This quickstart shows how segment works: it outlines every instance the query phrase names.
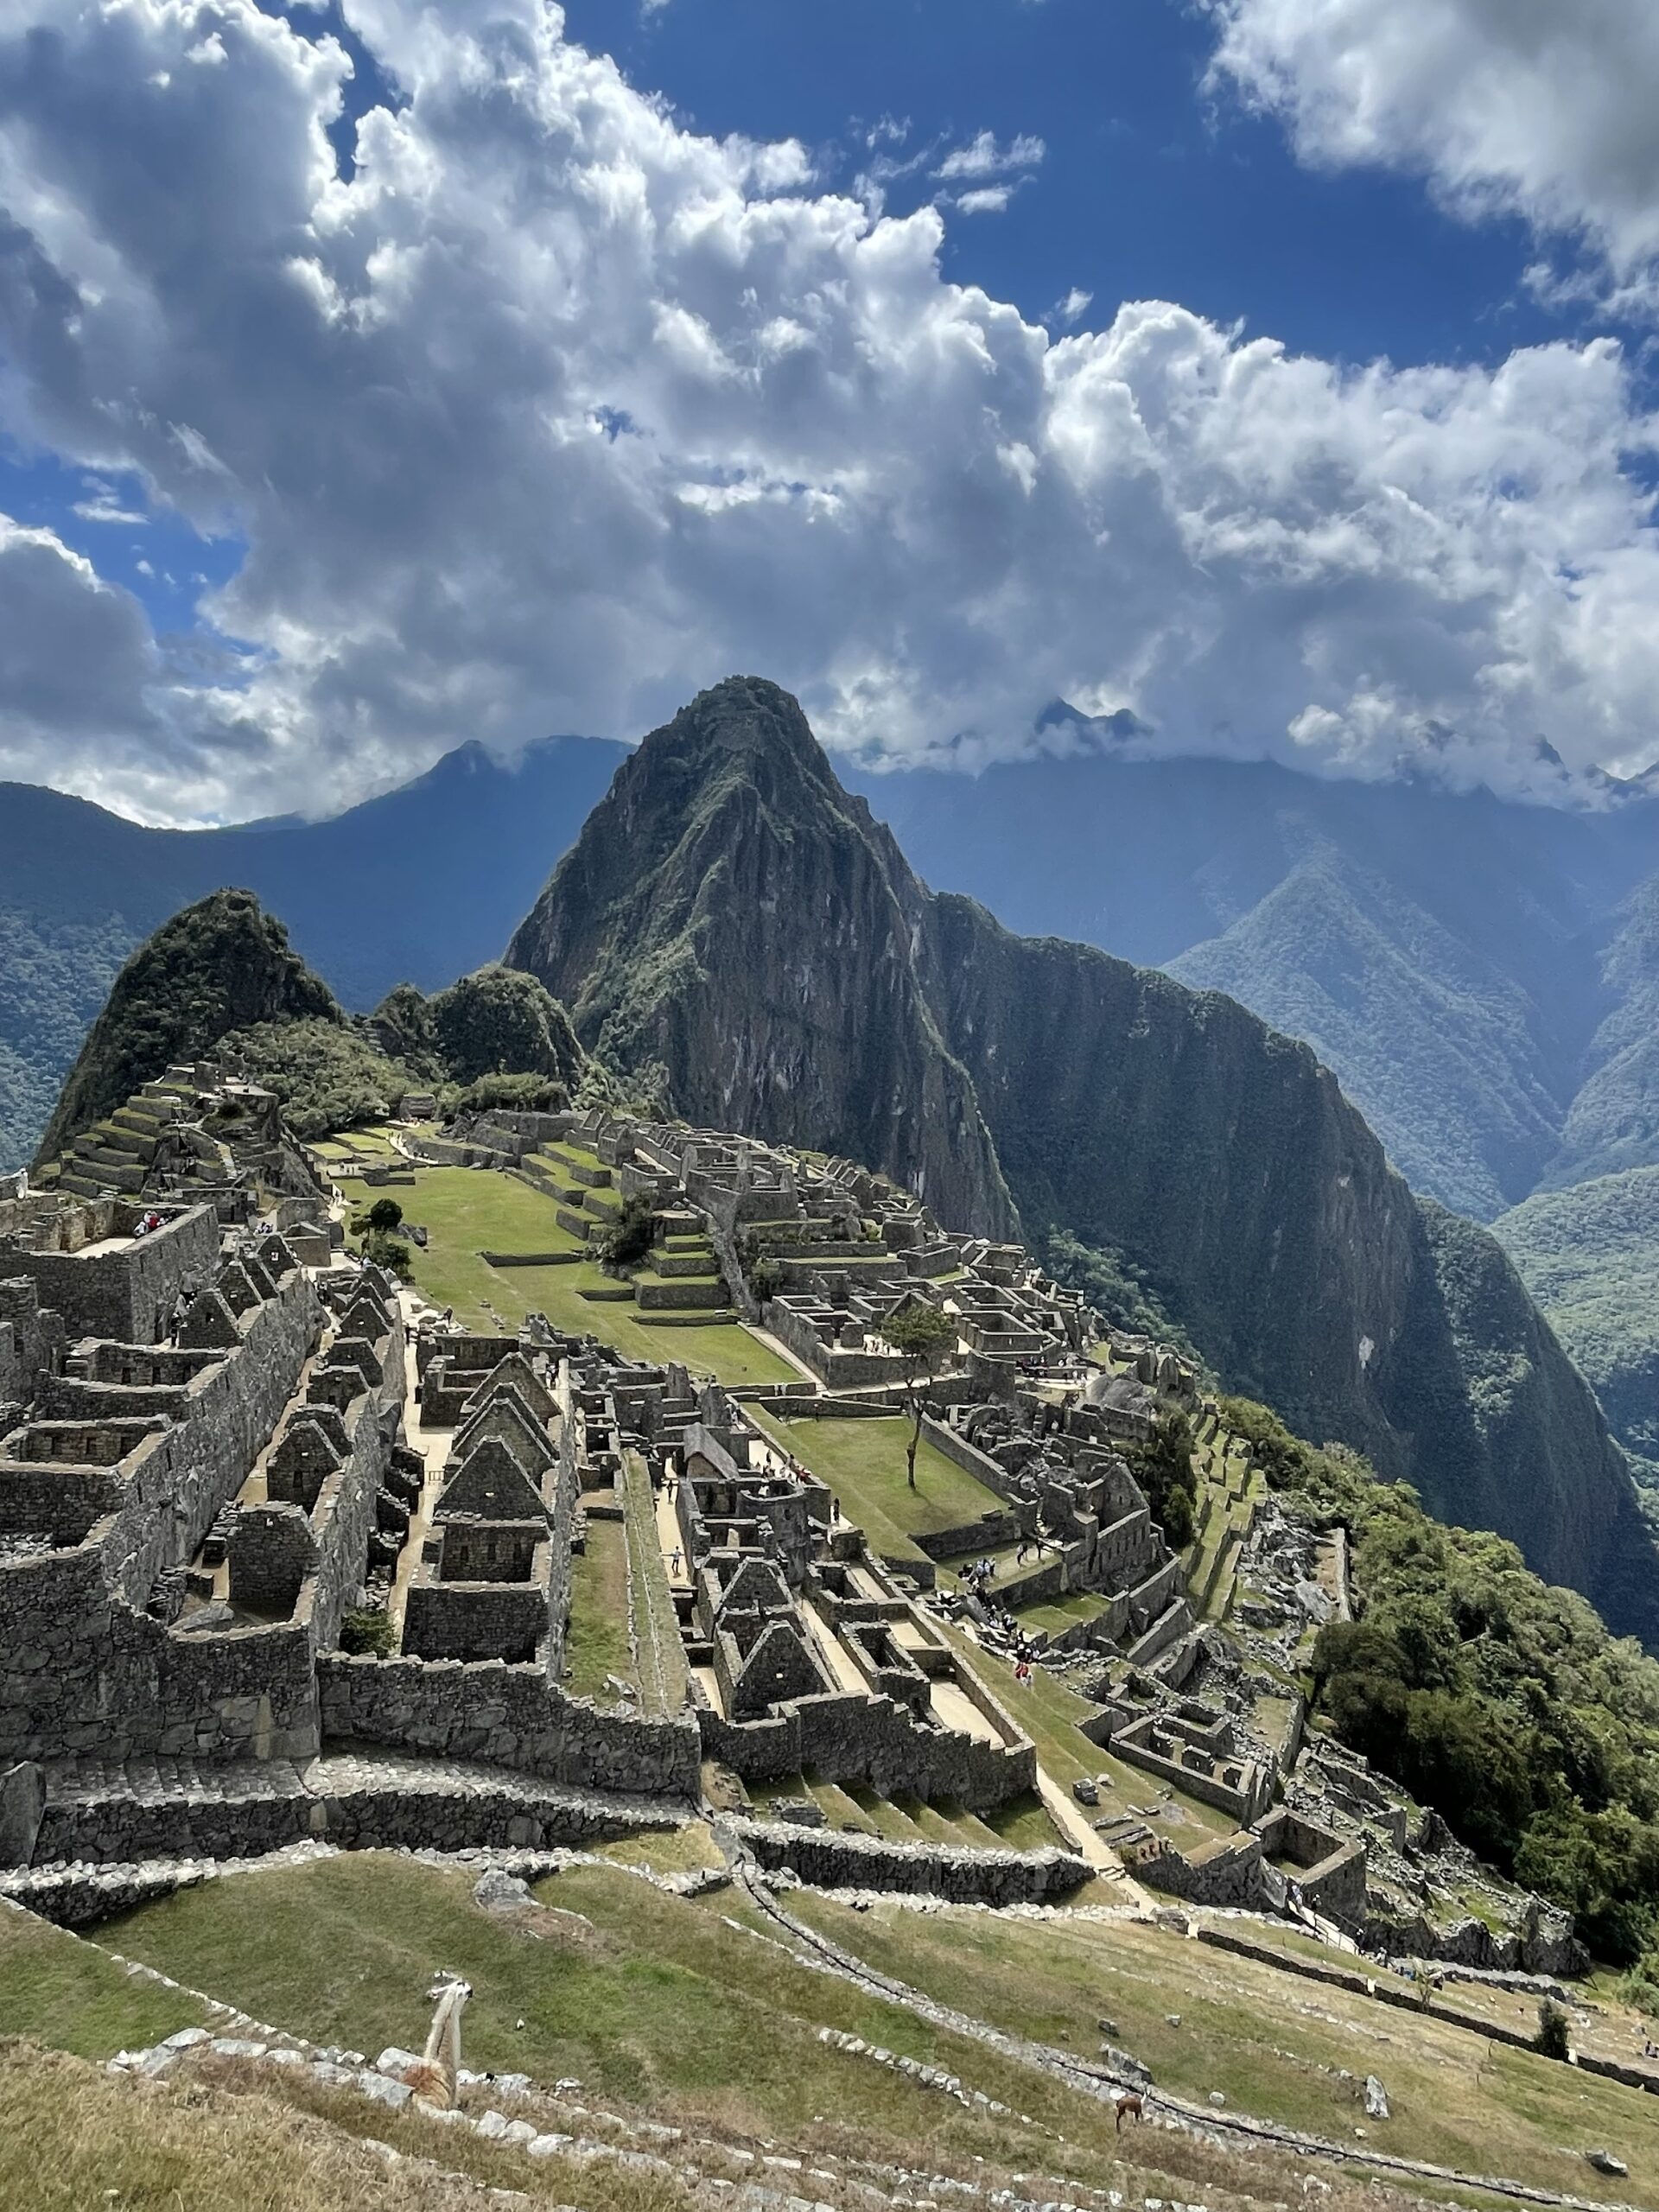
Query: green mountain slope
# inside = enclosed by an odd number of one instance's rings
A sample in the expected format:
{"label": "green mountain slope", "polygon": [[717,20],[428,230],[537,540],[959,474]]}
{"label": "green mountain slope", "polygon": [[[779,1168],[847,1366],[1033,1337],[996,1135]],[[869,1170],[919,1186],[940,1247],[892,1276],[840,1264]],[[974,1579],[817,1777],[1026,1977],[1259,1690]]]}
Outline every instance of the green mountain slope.
{"label": "green mountain slope", "polygon": [[1541,1188],[1554,1189],[1627,1168],[1659,1164],[1659,875],[1637,887],[1608,929],[1599,968],[1603,996],[1611,1007],[1590,1044],[1585,1076],[1562,1128],[1560,1147],[1541,1177]]}
{"label": "green mountain slope", "polygon": [[230,1032],[314,1017],[344,1028],[346,1020],[328,990],[291,949],[283,925],[264,913],[251,893],[225,889],[186,909],[154,934],[124,965],[75,1063],[42,1139],[40,1159],[54,1159],[77,1136],[175,1063],[209,1053]]}
{"label": "green mountain slope", "polygon": [[1321,846],[1224,934],[1181,955],[1169,971],[1192,986],[1226,991],[1284,1032],[1304,1039],[1340,1077],[1407,1179],[1477,1218],[1489,1218],[1531,1189],[1556,1147],[1565,1106],[1558,1068],[1539,1039],[1537,1011],[1519,983],[1383,879],[1362,869],[1332,846]]}
{"label": "green mountain slope", "polygon": [[1645,1166],[1593,1179],[1565,1191],[1536,1195],[1496,1222],[1493,1231],[1509,1251],[1532,1295],[1596,1393],[1639,1482],[1654,1495],[1654,1510],[1659,1513],[1659,1166]]}
{"label": "green mountain slope", "polygon": [[1230,1382],[1279,1407],[1302,1433],[1353,1443],[1389,1476],[1409,1476],[1437,1513],[1510,1535],[1540,1571],[1597,1599],[1616,1625],[1659,1642],[1659,1569],[1624,1466],[1589,1395],[1490,1236],[1421,1208],[1327,1069],[1241,1007],[1073,943],[1016,938],[969,899],[929,893],[887,831],[836,780],[792,699],[759,679],[734,679],[702,696],[632,754],[515,938],[508,954],[569,1006],[582,1041],[624,1072],[654,1074],[688,1117],[855,1154],[921,1189],[946,1220],[995,1233],[1019,1215],[1029,1236],[1058,1227],[1119,1256]]}
{"label": "green mountain slope", "polygon": [[385,1116],[410,1089],[435,1089],[451,1103],[467,1086],[497,1075],[549,1079],[575,1090],[585,1060],[566,1013],[531,976],[492,963],[427,999],[411,985],[399,986],[372,1017],[353,1019],[290,947],[286,931],[247,891],[220,891],[181,912],[156,931],[124,966],[80,1052],[51,1117],[38,1159],[43,1164],[171,1064],[216,1054],[276,1092],[296,1133],[307,1139]]}
{"label": "green mountain slope", "polygon": [[59,1090],[124,961],[171,914],[222,885],[246,885],[287,925],[296,948],[349,1008],[368,1009],[401,981],[430,992],[497,957],[512,926],[607,783],[623,748],[601,741],[563,737],[536,744],[510,769],[474,744],[462,746],[412,783],[323,822],[283,819],[220,830],[183,832],[145,828],[60,792],[0,781],[0,1170],[21,1164],[35,1152]]}
{"label": "green mountain slope", "polygon": [[680,1111],[710,1126],[753,1129],[812,1147],[827,1140],[923,1190],[942,1217],[994,1236],[1013,1233],[1015,1213],[970,1084],[941,1037],[904,946],[918,888],[867,808],[843,791],[798,709],[771,684],[736,681],[705,696],[627,760],[508,950],[507,961],[534,974],[569,1008],[581,1040],[606,1065],[647,1079],[661,1070]]}

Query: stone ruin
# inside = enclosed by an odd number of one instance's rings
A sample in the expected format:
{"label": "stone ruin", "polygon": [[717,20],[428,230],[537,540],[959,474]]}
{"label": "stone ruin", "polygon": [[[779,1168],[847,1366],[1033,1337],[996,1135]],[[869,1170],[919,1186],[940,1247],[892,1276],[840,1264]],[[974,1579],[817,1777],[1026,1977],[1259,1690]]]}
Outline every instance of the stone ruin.
{"label": "stone ruin", "polygon": [[[929,1384],[924,1435],[995,1501],[979,1518],[885,1560],[834,1495],[731,1393],[531,1319],[510,1334],[407,1321],[409,1301],[385,1276],[335,1256],[324,1190],[264,1093],[212,1068],[175,1069],[81,1143],[43,1187],[0,1185],[0,1848],[18,1866],[262,1850],[313,1834],[447,1847],[602,1833],[607,1794],[687,1806],[711,1761],[760,1792],[793,1775],[988,1813],[1028,1794],[1039,1777],[1032,1742],[957,1650],[959,1635],[1056,1669],[1092,1709],[1083,1730],[1115,1761],[1223,1814],[1233,1829],[1188,1848],[1128,1810],[1098,1819],[1102,1836],[1147,1884],[1191,1901],[1287,1912],[1372,1945],[1554,1973],[1581,1961],[1565,1920],[1498,1885],[1362,1761],[1306,1732],[1300,1698],[1271,1739],[1259,1724],[1264,1696],[1294,1677],[1299,1639],[1350,1604],[1340,1541],[1269,1497],[1243,1535],[1241,1597],[1225,1630],[1203,1620],[1126,1457],[1167,1408],[1198,1408],[1198,1376],[1167,1346],[1115,1333],[1014,1247],[946,1235],[916,1198],[850,1164],[614,1114],[497,1115],[409,1140],[535,1177],[537,1147],[565,1141],[608,1198],[648,1195],[672,1247],[714,1254],[720,1293],[799,1362],[799,1380],[744,1394],[773,1412],[848,1419],[897,1409],[905,1396],[882,1325],[902,1301],[925,1298],[955,1321],[953,1345]],[[627,1521],[627,1499],[655,1522],[686,1687],[683,1707],[657,1719],[573,1696],[563,1687],[574,1564],[596,1518]],[[321,1778],[344,1745],[355,1759],[401,1761],[345,1794]],[[1064,1600],[1063,1618],[1029,1631],[1016,1613]],[[1447,1922],[1446,1900],[1479,1895],[1483,1914]],[[962,1577],[959,1564],[993,1553],[993,1578]]]}

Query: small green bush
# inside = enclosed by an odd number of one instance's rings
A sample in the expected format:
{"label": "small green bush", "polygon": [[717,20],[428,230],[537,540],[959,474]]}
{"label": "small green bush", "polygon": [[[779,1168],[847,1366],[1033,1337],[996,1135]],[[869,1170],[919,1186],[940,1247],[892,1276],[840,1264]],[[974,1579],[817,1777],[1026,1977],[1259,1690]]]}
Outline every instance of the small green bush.
{"label": "small green bush", "polygon": [[643,1193],[626,1200],[618,1213],[616,1223],[601,1243],[601,1258],[606,1268],[619,1270],[639,1265],[648,1255],[654,1240],[656,1217],[650,1200]]}
{"label": "small green bush", "polygon": [[340,1624],[340,1649],[348,1656],[389,1656],[393,1649],[394,1635],[389,1614],[384,1607],[362,1607],[346,1612]]}
{"label": "small green bush", "polygon": [[364,1257],[405,1283],[413,1278],[413,1264],[408,1243],[404,1239],[391,1232],[371,1229],[363,1238],[361,1248]]}

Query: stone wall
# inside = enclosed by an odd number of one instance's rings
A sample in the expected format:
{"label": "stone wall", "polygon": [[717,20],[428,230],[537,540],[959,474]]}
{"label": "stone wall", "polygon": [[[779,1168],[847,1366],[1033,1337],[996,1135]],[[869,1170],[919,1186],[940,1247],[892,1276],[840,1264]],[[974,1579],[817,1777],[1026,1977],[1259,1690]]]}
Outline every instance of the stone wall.
{"label": "stone wall", "polygon": [[[49,1803],[35,1843],[34,1867],[73,1869],[76,1862],[134,1868],[162,1861],[233,1861],[313,1840],[347,1849],[471,1850],[486,1848],[575,1848],[666,1825],[660,1810],[473,1771],[397,1776],[333,1760],[326,1783],[314,1790],[294,1770],[273,1767],[270,1788],[228,1795],[192,1791],[143,1799],[130,1794]],[[32,1910],[80,1924],[122,1908],[120,1890],[104,1881],[86,1897],[83,1885],[54,1883],[37,1873],[3,1885],[25,1896]],[[60,1908],[54,1911],[54,1891],[62,1887]],[[77,1910],[78,1894],[90,1909]]]}
{"label": "stone wall", "polygon": [[[704,1749],[746,1780],[767,1781],[810,1769],[828,1782],[862,1781],[881,1795],[909,1790],[925,1799],[957,1798],[970,1812],[991,1809],[1036,1787],[1035,1751],[1024,1740],[999,1745],[918,1721],[893,1700],[836,1692],[791,1701],[759,1722],[734,1725],[705,1707],[697,1711]],[[959,1685],[970,1696],[974,1685],[965,1678]]]}
{"label": "stone wall", "polygon": [[696,1799],[700,1792],[698,1732],[690,1719],[653,1721],[604,1712],[566,1694],[536,1664],[352,1658],[330,1651],[316,1662],[325,1735],[437,1757],[482,1761],[526,1771],[570,1785]]}
{"label": "stone wall", "polygon": [[848,1832],[809,1828],[785,1823],[734,1819],[728,1825],[764,1870],[786,1869],[813,1887],[931,1895],[952,1903],[1006,1906],[1038,1904],[1071,1894],[1089,1877],[1090,1869],[1081,1857],[1054,1848],[1028,1853],[991,1850],[979,1852],[942,1846],[894,1844]]}
{"label": "stone wall", "polygon": [[[41,1304],[60,1313],[71,1337],[103,1337],[130,1343],[152,1343],[168,1333],[176,1302],[187,1278],[203,1282],[213,1277],[219,1259],[219,1233],[216,1215],[211,1206],[195,1206],[181,1211],[149,1234],[105,1255],[16,1250],[0,1252],[0,1275],[33,1280]],[[118,1204],[112,1221],[116,1234],[138,1217],[143,1209]]]}
{"label": "stone wall", "polygon": [[[540,1579],[522,1581],[475,1582],[416,1580],[408,1590],[402,1641],[404,1655],[419,1659],[435,1659],[463,1653],[471,1660],[498,1658],[514,1663],[534,1658],[543,1643],[548,1616],[546,1591]],[[543,1554],[545,1565],[545,1545],[536,1547]]]}
{"label": "stone wall", "polygon": [[284,1644],[272,1645],[274,1674],[267,1696],[245,1655],[269,1630],[194,1638],[168,1628],[143,1611],[159,1578],[188,1562],[275,1428],[320,1321],[320,1306],[308,1282],[296,1271],[246,1320],[238,1348],[194,1377],[182,1416],[123,1464],[126,1482],[121,1505],[74,1548],[0,1563],[0,1761],[85,1752],[115,1761],[149,1752],[194,1749],[231,1757],[315,1746],[315,1701],[307,1668],[302,1683]]}

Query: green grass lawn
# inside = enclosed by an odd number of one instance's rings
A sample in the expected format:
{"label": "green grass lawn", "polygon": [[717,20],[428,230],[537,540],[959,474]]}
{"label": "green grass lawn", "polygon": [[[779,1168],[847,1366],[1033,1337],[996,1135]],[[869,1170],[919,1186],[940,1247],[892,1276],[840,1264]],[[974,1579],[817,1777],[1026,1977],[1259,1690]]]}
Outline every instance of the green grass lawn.
{"label": "green grass lawn", "polygon": [[677,1713],[684,1707],[689,1688],[689,1674],[657,1528],[654,1501],[647,1466],[638,1452],[626,1452],[619,1487],[626,1519],[632,1615],[639,1646],[636,1664],[645,1713],[656,1717]]}
{"label": "green grass lawn", "polygon": [[191,1996],[129,1976],[121,1966],[60,1929],[20,1910],[0,1905],[0,2036],[24,2036],[84,2057],[105,2059],[122,2049],[143,2049],[184,2026],[208,2024],[204,2009]]}
{"label": "green grass lawn", "polygon": [[516,1328],[529,1312],[540,1311],[559,1330],[598,1337],[630,1357],[657,1362],[675,1360],[732,1385],[780,1383],[798,1379],[795,1370],[739,1325],[731,1322],[678,1325],[643,1318],[631,1304],[588,1300],[582,1291],[619,1287],[588,1258],[542,1268],[493,1268],[480,1256],[485,1249],[504,1253],[584,1252],[582,1242],[558,1226],[555,1200],[512,1175],[461,1167],[419,1170],[415,1188],[394,1191],[409,1221],[429,1229],[428,1247],[411,1248],[416,1287],[438,1306],[450,1306],[468,1326]]}
{"label": "green grass lawn", "polygon": [[424,1994],[435,1964],[464,1974],[474,1989],[462,2026],[463,2062],[476,2069],[524,2070],[542,2082],[572,2075],[595,2094],[648,2101],[658,2116],[696,2126],[699,2113],[762,2135],[824,2120],[922,2158],[929,2143],[990,2153],[1007,2133],[893,2071],[826,2048],[816,2037],[820,2023],[840,2026],[890,2050],[941,2064],[1081,2143],[1105,2147],[1109,2123],[1097,2107],[991,2052],[802,1966],[725,1920],[741,1910],[728,1894],[706,1903],[674,1899],[620,1872],[577,1868],[537,1887],[549,1911],[530,1926],[480,1910],[471,1901],[472,1877],[379,1853],[352,1854],[187,1891],[112,1923],[108,1939],[121,1949],[296,2032],[373,2054],[388,2043],[419,2048],[431,2013]]}
{"label": "green grass lawn", "polygon": [[[1017,2032],[1092,2054],[1103,2012],[1118,2022],[1118,2040],[1149,2065],[1159,2085],[1199,2101],[1218,2088],[1234,2107],[1335,2139],[1361,2126],[1371,2146],[1579,2195],[1591,2194],[1582,2150],[1605,2142],[1630,2166],[1617,2193],[1627,2202],[1659,2207],[1659,2101],[1439,2024],[1312,1984],[1139,1924],[1058,1920],[1037,1923],[951,1911],[920,1916],[880,1902],[861,1915],[804,1890],[791,1894],[791,1910],[881,1969]],[[1384,2082],[1394,2117],[1367,2123],[1360,2093],[1368,2071]]]}
{"label": "green grass lawn", "polygon": [[774,1436],[839,1497],[843,1513],[863,1528],[873,1550],[884,1556],[911,1560],[923,1556],[912,1538],[960,1525],[1002,1507],[1002,1500],[924,1440],[918,1453],[916,1491],[907,1488],[905,1449],[910,1424],[900,1417],[842,1420],[805,1418],[794,1420],[767,1414],[757,1416]]}
{"label": "green grass lawn", "polygon": [[565,1649],[564,1686],[574,1694],[614,1704],[615,1694],[606,1688],[607,1677],[613,1675],[626,1681],[636,1681],[629,1632],[629,1574],[626,1535],[621,1522],[591,1519],[588,1522],[584,1551],[572,1558],[570,1611]]}

